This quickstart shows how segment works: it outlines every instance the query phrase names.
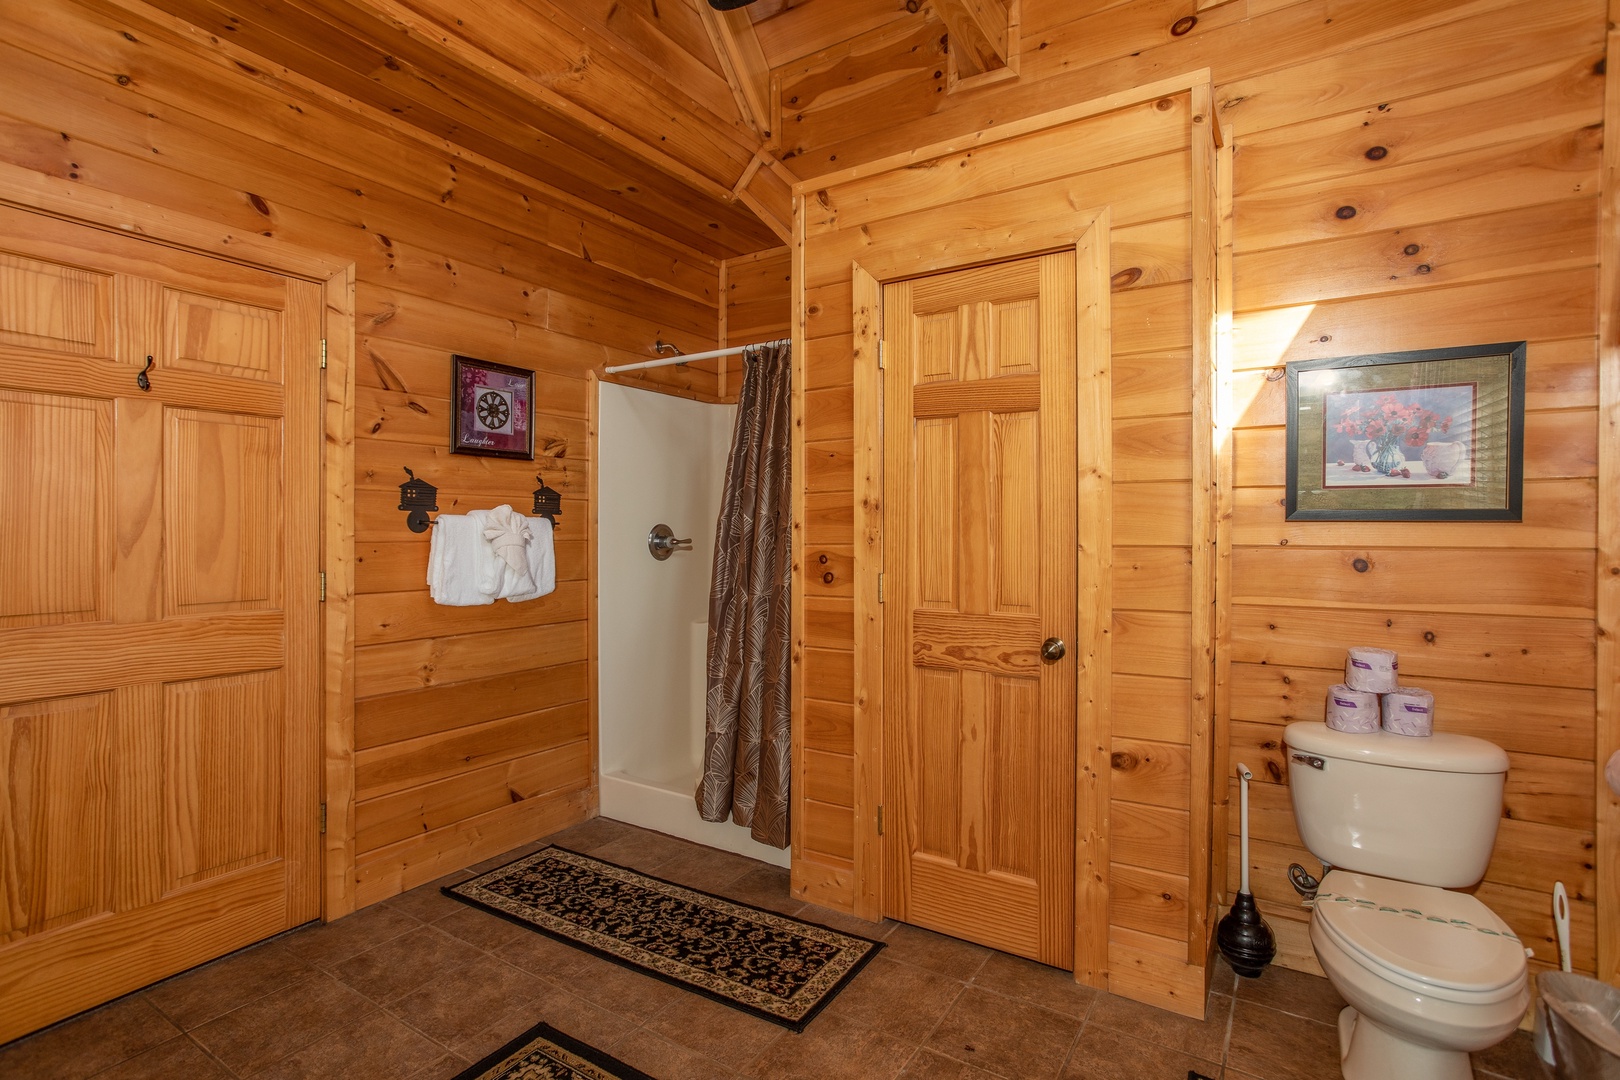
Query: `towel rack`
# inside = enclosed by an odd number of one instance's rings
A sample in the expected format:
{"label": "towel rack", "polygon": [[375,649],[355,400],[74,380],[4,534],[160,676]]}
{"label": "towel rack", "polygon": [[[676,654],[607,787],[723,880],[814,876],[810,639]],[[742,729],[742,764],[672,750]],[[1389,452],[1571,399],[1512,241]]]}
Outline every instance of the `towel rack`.
{"label": "towel rack", "polygon": [[[414,533],[422,533],[438,522],[428,517],[429,512],[438,511],[437,499],[438,489],[426,480],[417,477],[409,467],[403,467],[409,479],[400,485],[400,501],[398,509],[407,512],[407,527]],[[537,473],[536,478],[542,485],[533,492],[532,516],[545,517],[556,530],[560,527],[557,520],[561,512],[561,494],[544,483],[542,476]]]}

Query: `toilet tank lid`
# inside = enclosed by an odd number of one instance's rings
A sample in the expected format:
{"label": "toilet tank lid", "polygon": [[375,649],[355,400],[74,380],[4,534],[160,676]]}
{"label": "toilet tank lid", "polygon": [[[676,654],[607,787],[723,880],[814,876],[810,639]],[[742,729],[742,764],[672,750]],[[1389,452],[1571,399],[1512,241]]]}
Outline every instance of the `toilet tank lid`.
{"label": "toilet tank lid", "polygon": [[1482,739],[1453,733],[1437,733],[1428,737],[1412,737],[1380,731],[1362,734],[1337,731],[1320,722],[1293,722],[1285,728],[1285,742],[1290,749],[1326,758],[1361,761],[1387,766],[1458,773],[1505,773],[1509,767],[1508,755],[1499,746]]}

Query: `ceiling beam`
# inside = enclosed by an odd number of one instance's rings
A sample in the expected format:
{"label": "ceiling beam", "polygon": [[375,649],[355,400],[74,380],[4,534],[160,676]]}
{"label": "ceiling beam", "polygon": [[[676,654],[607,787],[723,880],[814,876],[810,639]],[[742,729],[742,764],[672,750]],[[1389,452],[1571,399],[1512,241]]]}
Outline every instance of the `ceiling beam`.
{"label": "ceiling beam", "polygon": [[761,149],[747,168],[734,189],[734,198],[746,206],[787,245],[793,243],[793,185],[798,179],[770,152]]}
{"label": "ceiling beam", "polygon": [[736,100],[740,115],[762,143],[768,143],[771,137],[769,92],[770,66],[748,14],[742,10],[718,11],[703,0],[692,0],[707,30],[723,72]]}

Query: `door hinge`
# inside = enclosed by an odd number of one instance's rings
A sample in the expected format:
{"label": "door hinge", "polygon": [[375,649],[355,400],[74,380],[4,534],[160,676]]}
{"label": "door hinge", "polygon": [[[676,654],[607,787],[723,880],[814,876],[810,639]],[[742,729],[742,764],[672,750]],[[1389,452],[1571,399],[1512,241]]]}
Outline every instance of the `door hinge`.
{"label": "door hinge", "polygon": [[320,369],[325,370],[328,365],[328,348],[327,339],[322,338],[320,346]]}
{"label": "door hinge", "polygon": [[880,339],[877,344],[877,357],[878,361],[877,366],[880,371],[885,370],[885,342]]}
{"label": "door hinge", "polygon": [[320,805],[319,832],[324,835],[327,831],[327,804],[323,801]]}
{"label": "door hinge", "polygon": [[880,804],[877,809],[877,831],[880,836],[884,834],[884,808]]}
{"label": "door hinge", "polygon": [[880,604],[884,604],[884,575],[881,571],[878,575],[877,585],[878,601]]}
{"label": "door hinge", "polygon": [[326,602],[326,574],[322,570],[319,574],[319,602],[323,603]]}

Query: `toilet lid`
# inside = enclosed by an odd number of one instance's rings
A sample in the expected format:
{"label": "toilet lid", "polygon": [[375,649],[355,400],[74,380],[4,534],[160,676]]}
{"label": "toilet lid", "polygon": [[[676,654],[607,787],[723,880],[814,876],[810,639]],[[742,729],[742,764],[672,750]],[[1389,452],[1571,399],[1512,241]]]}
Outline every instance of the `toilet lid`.
{"label": "toilet lid", "polygon": [[1344,871],[1333,871],[1323,880],[1315,902],[1314,915],[1336,939],[1371,963],[1435,987],[1481,993],[1501,989],[1524,977],[1527,965],[1523,945],[1508,926],[1484,904],[1467,894]]}

